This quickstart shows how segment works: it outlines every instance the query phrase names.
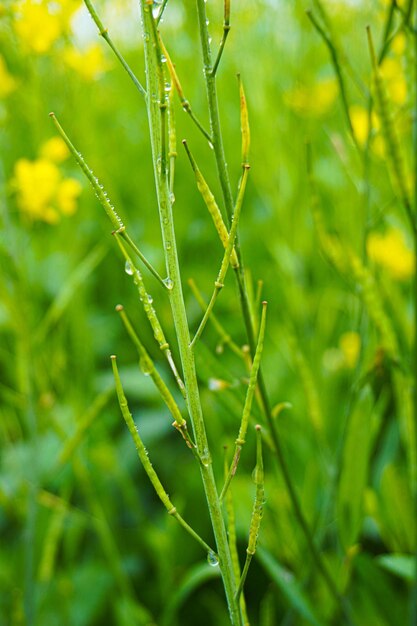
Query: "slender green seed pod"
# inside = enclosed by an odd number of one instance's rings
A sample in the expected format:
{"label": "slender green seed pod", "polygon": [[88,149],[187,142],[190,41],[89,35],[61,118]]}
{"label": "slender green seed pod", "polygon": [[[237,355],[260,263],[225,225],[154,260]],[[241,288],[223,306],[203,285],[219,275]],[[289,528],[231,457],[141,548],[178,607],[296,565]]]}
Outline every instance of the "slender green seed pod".
{"label": "slender green seed pod", "polygon": [[168,102],[168,157],[176,157],[177,155],[176,127],[175,120],[175,112],[173,98],[173,90],[171,86],[169,93]]}
{"label": "slender green seed pod", "polygon": [[416,230],[415,218],[412,214],[409,186],[408,186],[405,163],[393,118],[388,95],[385,86],[383,77],[378,64],[373,43],[370,27],[368,25],[367,30],[373,73],[374,90],[377,104],[381,120],[382,131],[387,147],[390,168],[401,198],[408,215],[412,221],[413,229]]}
{"label": "slender green seed pod", "polygon": [[249,422],[250,415],[257,382],[264,342],[266,322],[266,317],[267,303],[263,302],[261,319],[257,345],[250,373],[249,383],[246,395],[239,432],[235,444],[235,449],[233,459],[223,488],[220,495],[220,500],[223,499],[229,487],[230,483],[236,472],[239,461],[242,448],[245,443],[245,439]]}
{"label": "slender green seed pod", "polygon": [[122,221],[115,210],[102,186],[87,164],[82,156],[76,149],[58,121],[54,113],[49,113],[59,133],[77,162],[90,182],[101,204],[105,210],[110,220],[115,231],[121,231],[125,228]]}
{"label": "slender green seed pod", "polygon": [[256,492],[250,527],[247,553],[252,555],[255,554],[257,541],[263,512],[265,494],[264,489],[264,472],[262,450],[262,441],[261,428],[258,424],[256,427],[257,445],[257,449],[256,464],[253,478],[256,486]]}
{"label": "slender green seed pod", "polygon": [[[235,518],[235,513],[232,494],[231,490],[229,490],[225,499],[225,506],[227,518],[227,528],[232,562],[235,578],[236,580],[240,580],[241,575],[241,571],[237,546],[237,540]],[[242,612],[243,622],[245,626],[250,624],[249,623],[244,595],[243,592],[240,596],[240,607]],[[228,464],[226,451],[225,449],[224,462],[224,479],[227,480],[228,468]]]}
{"label": "slender green seed pod", "polygon": [[166,60],[167,65],[171,80],[177,92],[183,107],[185,103],[189,104],[186,99],[178,76],[175,67],[165,46],[160,36],[159,41],[162,52]]}
{"label": "slender green seed pod", "polygon": [[256,465],[253,473],[253,477],[256,487],[255,499],[250,523],[249,536],[246,559],[242,574],[236,594],[236,598],[239,598],[242,592],[246,578],[252,558],[256,551],[257,542],[262,518],[265,495],[264,486],[264,475],[262,451],[262,442],[261,427],[257,424],[256,429],[257,442],[256,461]]}
{"label": "slender green seed pod", "polygon": [[230,23],[230,0],[224,0],[224,24],[228,26]]}
{"label": "slender green seed pod", "polygon": [[134,329],[122,305],[117,305],[116,310],[119,314],[125,327],[135,346],[138,352],[140,361],[140,366],[145,375],[149,375],[158,390],[160,395],[174,418],[173,426],[178,430],[183,437],[187,445],[194,451],[195,445],[191,439],[187,429],[187,422],[183,417],[178,406],[164,381],[157,370],[153,361],[149,355]]}
{"label": "slender green seed pod", "polygon": [[134,264],[125,247],[120,237],[116,235],[116,240],[125,259],[128,273],[132,275],[135,284],[138,290],[140,301],[141,301],[146,315],[150,323],[156,340],[160,345],[161,350],[165,349],[165,346],[168,345],[166,339],[152,303],[153,299],[148,293],[144,284],[142,276],[139,270]]}
{"label": "slender green seed pod", "polygon": [[[195,175],[197,187],[204,201],[211,216],[220,239],[225,249],[226,249],[228,242],[229,234],[222,217],[221,212],[211,191],[207,183],[198,167],[185,139],[182,141],[188,156]],[[230,264],[235,268],[239,267],[239,263],[235,251],[233,247],[230,257]]]}
{"label": "slender green seed pod", "polygon": [[146,473],[158,496],[170,515],[172,515],[183,527],[203,548],[207,553],[216,556],[215,553],[207,543],[190,527],[180,515],[171,501],[150,461],[148,454],[139,434],[126,400],[116,362],[116,356],[111,356],[113,375],[114,375],[117,397],[122,414],[133,440],[138,453],[139,458]]}
{"label": "slender green seed pod", "polygon": [[167,510],[169,512],[175,508],[170,500],[168,495],[162,485],[152,465],[131,414],[128,405],[123,389],[118,370],[116,360],[116,356],[112,355],[111,358],[113,372],[118,400],[122,414],[133,440],[143,467],[151,482],[158,496]]}
{"label": "slender green seed pod", "polygon": [[250,131],[248,114],[247,103],[242,81],[239,73],[238,75],[239,88],[240,100],[240,115],[241,125],[242,147],[242,165],[248,165],[248,160],[250,144]]}
{"label": "slender green seed pod", "polygon": [[196,344],[202,333],[213,309],[216,300],[220,291],[223,287],[225,278],[229,264],[236,236],[242,206],[245,192],[249,168],[248,164],[244,168],[233,215],[227,246],[225,250],[220,269],[216,280],[214,284],[214,288],[212,296],[198,328],[190,345],[192,348]]}

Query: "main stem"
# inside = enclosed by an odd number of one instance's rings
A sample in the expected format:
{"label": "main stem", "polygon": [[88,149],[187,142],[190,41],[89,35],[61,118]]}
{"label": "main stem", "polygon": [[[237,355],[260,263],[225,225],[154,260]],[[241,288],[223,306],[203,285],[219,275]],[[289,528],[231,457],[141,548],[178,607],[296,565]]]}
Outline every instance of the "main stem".
{"label": "main stem", "polygon": [[147,107],[155,178],[160,219],[166,264],[168,275],[171,280],[170,301],[183,370],[186,389],[188,410],[191,418],[198,453],[201,460],[200,468],[218,553],[220,567],[232,625],[242,626],[239,604],[235,598],[236,584],[226,530],[217,492],[202,411],[196,374],[193,351],[190,347],[190,337],[182,289],[176,244],[170,192],[165,157],[162,153],[164,128],[161,123],[161,103],[158,99],[159,90],[157,61],[153,35],[153,17],[151,11],[152,5],[143,0],[141,4],[147,84]]}

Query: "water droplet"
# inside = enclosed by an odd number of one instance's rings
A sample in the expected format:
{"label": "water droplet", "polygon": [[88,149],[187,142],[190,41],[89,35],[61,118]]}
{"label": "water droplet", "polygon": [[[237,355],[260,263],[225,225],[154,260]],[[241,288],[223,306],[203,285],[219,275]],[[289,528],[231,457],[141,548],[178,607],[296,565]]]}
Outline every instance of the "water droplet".
{"label": "water droplet", "polygon": [[171,89],[171,87],[170,83],[166,82],[164,88],[165,92],[169,93]]}
{"label": "water droplet", "polygon": [[149,293],[147,296],[148,303],[151,304],[153,303],[153,298]]}
{"label": "water droplet", "polygon": [[165,249],[168,251],[171,250],[172,246],[171,242],[169,241],[167,241],[165,245]]}
{"label": "water droplet", "polygon": [[172,192],[171,191],[169,196],[170,200],[172,206],[175,202],[176,198],[175,199],[175,194]]}
{"label": "water droplet", "polygon": [[214,147],[211,141],[208,141],[209,148],[212,150],[214,150]]}
{"label": "water droplet", "polygon": [[125,266],[125,272],[129,275],[133,275],[134,271],[129,261],[126,261]]}
{"label": "water droplet", "polygon": [[163,55],[161,55],[161,61],[162,63],[166,63],[167,61],[166,57]]}
{"label": "water droplet", "polygon": [[166,216],[163,220],[163,224],[166,225],[170,224],[169,223],[169,221],[167,217]]}
{"label": "water droplet", "polygon": [[219,559],[217,555],[212,551],[209,551],[207,555],[207,561],[210,566],[215,567],[219,565]]}
{"label": "water droplet", "polygon": [[208,467],[211,462],[211,459],[210,454],[207,448],[205,448],[200,456],[200,458],[201,462],[204,467]]}
{"label": "water droplet", "polygon": [[212,38],[213,37],[209,36],[208,41],[209,44],[213,43],[212,42]]}
{"label": "water droplet", "polygon": [[168,290],[172,290],[174,285],[173,282],[170,277],[168,277],[163,280],[163,281]]}
{"label": "water droplet", "polygon": [[139,362],[139,364],[140,368],[145,376],[149,376],[151,371],[151,365],[150,361],[146,358],[141,358]]}
{"label": "water droplet", "polygon": [[161,0],[154,0],[152,8],[152,14],[155,20],[156,19],[158,18],[162,2]]}
{"label": "water droplet", "polygon": [[209,20],[207,18],[205,24],[206,22],[206,26],[210,25],[209,24]]}

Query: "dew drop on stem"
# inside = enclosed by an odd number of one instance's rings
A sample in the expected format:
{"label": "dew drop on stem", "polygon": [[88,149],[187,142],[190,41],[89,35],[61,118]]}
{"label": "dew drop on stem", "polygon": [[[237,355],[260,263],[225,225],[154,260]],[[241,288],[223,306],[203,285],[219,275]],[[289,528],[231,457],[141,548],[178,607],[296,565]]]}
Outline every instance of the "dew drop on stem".
{"label": "dew drop on stem", "polygon": [[141,358],[139,362],[139,364],[140,368],[145,376],[149,376],[151,371],[150,364],[149,365],[148,359],[142,358]]}
{"label": "dew drop on stem", "polygon": [[219,560],[217,554],[216,555],[213,551],[209,551],[207,555],[207,561],[210,566],[215,567],[219,565]]}
{"label": "dew drop on stem", "polygon": [[169,277],[168,277],[163,280],[163,281],[168,290],[172,290],[174,285],[172,279]]}
{"label": "dew drop on stem", "polygon": [[133,269],[129,261],[127,259],[125,265],[125,270],[126,274],[131,275],[133,275]]}

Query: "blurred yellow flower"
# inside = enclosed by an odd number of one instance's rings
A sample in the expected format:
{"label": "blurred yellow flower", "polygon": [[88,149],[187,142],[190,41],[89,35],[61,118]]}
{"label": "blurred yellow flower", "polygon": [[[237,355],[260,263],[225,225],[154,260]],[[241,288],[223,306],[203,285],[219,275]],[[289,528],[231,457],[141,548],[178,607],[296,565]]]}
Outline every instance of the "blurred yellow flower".
{"label": "blurred yellow flower", "polygon": [[60,210],[63,215],[71,215],[75,213],[77,209],[77,201],[82,189],[81,184],[75,179],[68,178],[63,180],[58,187],[56,198],[57,204]]}
{"label": "blurred yellow flower", "polygon": [[328,112],[333,105],[338,94],[338,85],[336,79],[326,79],[318,82],[310,87],[302,86],[297,87],[292,90],[285,93],[284,98],[286,104],[299,113],[306,116],[318,117]]}
{"label": "blurred yellow flower", "polygon": [[8,71],[4,58],[0,54],[0,98],[4,98],[14,91],[16,87],[16,81],[12,75]]}
{"label": "blurred yellow flower", "polygon": [[69,150],[67,146],[61,137],[56,136],[51,138],[45,142],[42,146],[40,150],[40,155],[44,158],[56,163],[60,163],[67,159],[70,154]]}
{"label": "blurred yellow flower", "polygon": [[386,57],[381,66],[381,70],[389,96],[393,103],[400,106],[406,102],[407,94],[407,84],[401,60],[398,58]]}
{"label": "blurred yellow flower", "polygon": [[392,42],[391,47],[392,51],[397,55],[401,55],[405,52],[406,46],[406,36],[404,32],[401,32],[397,35],[396,35]]}
{"label": "blurred yellow flower", "polygon": [[89,81],[95,80],[107,70],[108,66],[101,46],[97,44],[92,44],[83,51],[80,51],[73,48],[66,49],[63,54],[63,58],[66,64],[80,75],[84,80]]}
{"label": "blurred yellow flower", "polygon": [[388,271],[394,279],[403,280],[409,279],[414,274],[414,254],[407,246],[404,240],[402,232],[396,228],[391,228],[384,233],[372,233],[368,236],[367,243],[367,252],[370,259],[375,263]]}
{"label": "blurred yellow flower", "polygon": [[349,107],[349,113],[351,121],[353,128],[354,134],[360,146],[363,147],[367,140],[369,134],[370,128],[368,111],[363,107],[359,105],[353,105]]}
{"label": "blurred yellow flower", "polygon": [[343,355],[343,360],[344,364],[347,368],[352,369],[355,367],[359,357],[361,346],[361,341],[360,337],[358,333],[353,331],[349,331],[342,334],[339,340],[339,347]]}
{"label": "blurred yellow flower", "polygon": [[17,194],[17,203],[22,213],[32,220],[41,220],[51,224],[58,223],[62,214],[67,215],[74,213],[76,209],[76,201],[81,192],[81,185],[74,179],[63,179],[59,168],[52,162],[44,158],[40,158],[34,161],[23,158],[16,161],[14,173],[14,184]]}
{"label": "blurred yellow flower", "polygon": [[61,0],[58,2],[52,2],[49,0],[18,0],[14,7],[14,28],[17,35],[25,47],[31,51],[41,55],[48,52],[57,39],[68,30],[71,17],[79,5],[79,0]]}

